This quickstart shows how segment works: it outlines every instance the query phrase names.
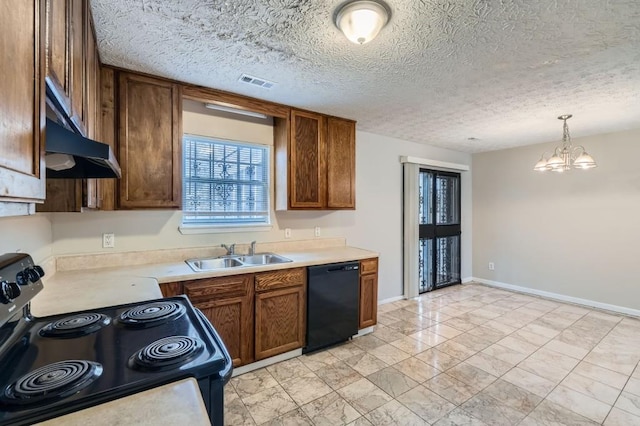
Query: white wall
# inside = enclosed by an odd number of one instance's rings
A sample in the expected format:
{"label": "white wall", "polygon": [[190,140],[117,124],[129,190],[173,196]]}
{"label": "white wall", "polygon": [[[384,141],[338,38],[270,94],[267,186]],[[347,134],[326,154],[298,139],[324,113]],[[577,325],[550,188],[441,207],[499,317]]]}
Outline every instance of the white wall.
{"label": "white wall", "polygon": [[[234,242],[247,243],[253,240],[266,242],[284,240],[284,228],[292,228],[292,239],[314,239],[314,227],[320,225],[323,237],[333,236],[346,238],[349,245],[380,252],[379,300],[402,295],[402,168],[399,158],[403,154],[438,160],[470,164],[471,156],[467,154],[441,149],[358,131],[356,139],[356,211],[290,212],[273,212],[273,227],[270,231],[218,234],[183,235],[178,230],[181,218],[180,212],[166,211],[133,211],[62,213],[52,214],[53,250],[55,254],[66,254],[83,252],[132,251],[168,248],[208,246]],[[463,190],[463,277],[471,276],[471,174],[465,173],[462,180]],[[115,232],[116,247],[112,249],[101,249],[101,234],[105,232]]]}
{"label": "white wall", "polygon": [[35,262],[40,263],[47,258],[52,255],[52,230],[49,215],[45,213],[39,213],[33,216],[5,217],[0,218],[0,254],[12,252],[21,252],[30,254],[33,258]]}
{"label": "white wall", "polygon": [[217,111],[206,108],[203,103],[189,100],[183,100],[183,132],[187,134],[206,136],[230,140],[250,142],[267,145],[273,145],[273,120],[270,118],[264,119],[248,117],[244,117],[240,115]]}
{"label": "white wall", "polygon": [[[473,155],[473,276],[508,284],[640,310],[640,266],[638,244],[640,233],[640,170],[637,163],[640,152],[640,130],[573,139],[574,144],[583,145],[596,160],[599,167],[588,171],[577,170],[562,174],[533,172],[532,168],[544,150],[552,150],[558,142]],[[487,269],[488,262],[495,262],[495,272]]]}
{"label": "white wall", "polygon": [[[348,235],[348,244],[371,249],[380,252],[379,267],[379,300],[403,295],[403,249],[402,242],[403,170],[398,158],[403,155],[464,164],[470,164],[471,160],[470,154],[447,150],[363,132],[357,132],[357,206],[355,214],[355,226]],[[462,189],[462,277],[471,277],[471,172],[463,172],[461,177]]]}

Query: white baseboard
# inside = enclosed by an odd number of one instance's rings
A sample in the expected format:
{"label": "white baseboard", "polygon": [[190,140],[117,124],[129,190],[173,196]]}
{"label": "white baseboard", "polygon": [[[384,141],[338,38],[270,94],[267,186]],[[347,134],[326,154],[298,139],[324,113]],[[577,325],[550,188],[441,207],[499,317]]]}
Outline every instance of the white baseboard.
{"label": "white baseboard", "polygon": [[570,303],[596,308],[611,311],[628,315],[640,317],[640,310],[595,301],[541,290],[494,281],[481,278],[473,277],[472,280],[487,285],[523,293],[535,295]]}
{"label": "white baseboard", "polygon": [[249,364],[239,367],[233,369],[232,376],[233,377],[240,375],[283,361],[302,355],[302,349],[300,348],[262,360]]}
{"label": "white baseboard", "polygon": [[[405,295],[400,295],[402,296],[398,296],[385,299],[381,300],[378,301],[378,305],[382,305],[405,299]],[[473,277],[466,277],[468,278],[464,278],[461,280],[462,284],[474,281],[479,281]]]}
{"label": "white baseboard", "polygon": [[357,334],[351,337],[355,338],[359,337],[372,333],[374,330],[374,326],[370,326],[363,329],[359,330]]}
{"label": "white baseboard", "polygon": [[405,298],[402,294],[401,296],[398,296],[385,299],[381,300],[378,301],[378,305],[382,305],[390,303],[397,301],[402,300]]}

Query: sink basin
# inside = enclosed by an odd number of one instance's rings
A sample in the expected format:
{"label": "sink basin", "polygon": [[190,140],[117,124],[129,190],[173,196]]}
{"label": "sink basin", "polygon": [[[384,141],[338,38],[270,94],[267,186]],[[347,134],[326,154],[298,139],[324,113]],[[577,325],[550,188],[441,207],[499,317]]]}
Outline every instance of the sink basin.
{"label": "sink basin", "polygon": [[220,269],[224,269],[247,266],[265,265],[292,262],[292,260],[276,254],[274,253],[260,253],[253,255],[235,255],[212,258],[203,258],[186,260],[186,263],[196,272],[200,272]]}
{"label": "sink basin", "polygon": [[243,266],[241,262],[236,258],[213,258],[195,259],[187,260],[186,263],[196,272],[206,271],[216,269],[234,268],[235,267]]}
{"label": "sink basin", "polygon": [[241,256],[236,258],[245,265],[256,265],[277,264],[281,263],[292,262],[292,260],[276,254],[272,253],[258,253],[260,254]]}

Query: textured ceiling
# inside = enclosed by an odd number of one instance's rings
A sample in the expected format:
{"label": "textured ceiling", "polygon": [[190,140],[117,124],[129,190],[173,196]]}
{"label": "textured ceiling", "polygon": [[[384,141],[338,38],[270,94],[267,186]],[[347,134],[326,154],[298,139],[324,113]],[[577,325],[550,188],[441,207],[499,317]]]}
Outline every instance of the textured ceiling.
{"label": "textured ceiling", "polygon": [[[392,11],[391,20],[374,41],[361,46],[350,43],[334,25],[331,17],[342,0],[91,0],[101,58],[104,63],[357,120],[359,130],[467,152],[480,152],[561,139],[562,127],[556,116],[569,112],[575,116],[568,122],[573,137],[640,128],[640,2],[636,0],[386,0]],[[278,83],[269,90],[237,82],[242,72]]]}

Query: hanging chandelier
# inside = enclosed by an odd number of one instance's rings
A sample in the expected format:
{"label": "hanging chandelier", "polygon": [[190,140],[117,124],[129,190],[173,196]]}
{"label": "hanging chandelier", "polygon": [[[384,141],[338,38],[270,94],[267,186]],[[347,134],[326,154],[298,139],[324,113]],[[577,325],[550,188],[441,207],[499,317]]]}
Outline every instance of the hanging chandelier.
{"label": "hanging chandelier", "polygon": [[570,170],[573,168],[580,169],[590,169],[598,166],[592,156],[588,154],[583,146],[572,146],[571,139],[567,123],[567,120],[573,116],[570,114],[558,116],[558,119],[563,120],[563,131],[562,146],[556,147],[553,155],[547,159],[548,152],[543,153],[542,158],[535,164],[534,171],[547,171],[562,172]]}

